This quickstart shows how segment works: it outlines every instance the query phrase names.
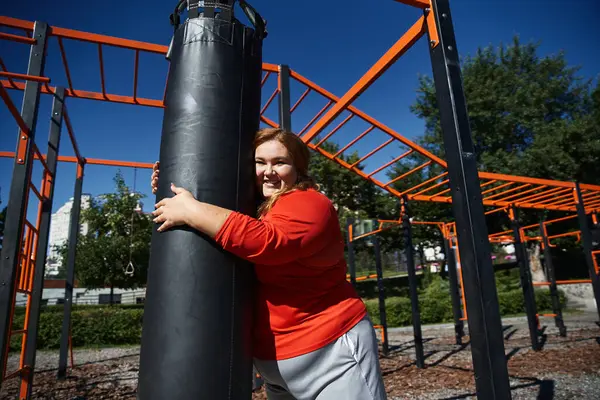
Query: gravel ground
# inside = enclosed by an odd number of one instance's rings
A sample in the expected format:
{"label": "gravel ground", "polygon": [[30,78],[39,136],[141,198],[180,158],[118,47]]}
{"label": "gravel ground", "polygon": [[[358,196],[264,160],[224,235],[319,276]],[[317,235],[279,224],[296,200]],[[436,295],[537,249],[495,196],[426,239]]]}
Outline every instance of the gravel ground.
{"label": "gravel ground", "polygon": [[[600,329],[595,323],[598,314],[581,314],[566,317],[568,335],[564,338],[559,336],[551,320],[544,320],[546,339],[543,350],[538,352],[531,351],[526,322],[523,318],[503,319],[505,344],[513,399],[600,399]],[[393,328],[389,330],[391,352],[387,357],[381,356],[380,360],[389,400],[420,399],[467,399],[476,398],[470,348],[467,337],[463,338],[464,346],[455,345],[453,327],[449,325],[423,326],[424,349],[426,369],[418,369],[414,364],[414,347],[412,341],[412,328]],[[69,377],[63,381],[56,381],[56,367],[58,363],[58,351],[38,352],[37,365],[33,398],[46,400],[123,399],[134,400],[138,369],[139,347],[126,348],[82,349],[74,351],[75,368],[69,371]],[[0,392],[0,399],[14,399],[18,384],[17,378],[5,381]],[[8,371],[15,370],[19,358],[11,356]],[[267,399],[264,392],[260,390],[252,395],[253,400]]]}

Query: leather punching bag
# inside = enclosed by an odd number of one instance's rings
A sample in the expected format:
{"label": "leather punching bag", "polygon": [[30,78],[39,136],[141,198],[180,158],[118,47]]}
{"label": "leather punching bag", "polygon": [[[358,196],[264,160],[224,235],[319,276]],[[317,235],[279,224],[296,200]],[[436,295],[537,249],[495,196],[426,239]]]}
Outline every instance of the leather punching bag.
{"label": "leather punching bag", "polygon": [[[240,1],[243,10],[255,26],[251,28],[240,23],[233,15],[233,1],[213,2],[211,7],[198,7],[197,1],[180,2],[171,18],[175,31],[167,57],[170,61],[160,151],[160,173],[157,200],[174,195],[170,189],[170,182],[190,190],[196,199],[250,215],[256,212],[254,172],[253,138],[259,127],[262,65],[262,41],[265,35],[264,21],[250,6]],[[252,356],[251,352],[254,274],[252,265],[224,251],[209,238],[184,225],[161,233],[153,230],[141,344],[138,396],[139,400],[192,399],[250,399],[252,386]],[[188,6],[188,19],[180,24],[179,13]]]}

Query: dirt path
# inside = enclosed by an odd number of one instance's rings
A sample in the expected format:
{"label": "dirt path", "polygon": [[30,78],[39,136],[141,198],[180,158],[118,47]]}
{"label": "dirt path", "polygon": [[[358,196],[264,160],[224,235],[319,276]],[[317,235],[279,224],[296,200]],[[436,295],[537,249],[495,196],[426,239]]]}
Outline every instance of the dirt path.
{"label": "dirt path", "polygon": [[[559,337],[551,319],[544,320],[546,339],[543,350],[538,352],[531,351],[526,322],[523,318],[505,319],[504,324],[505,350],[507,355],[513,399],[597,399],[600,392],[600,328],[595,323],[596,315],[576,315],[567,317],[568,336],[564,338]],[[412,329],[396,328],[389,331],[391,351],[387,357],[380,358],[389,399],[458,399],[475,398],[475,389],[470,349],[467,337],[463,338],[463,346],[454,344],[454,334],[452,325],[423,327],[426,369],[417,369],[414,364],[414,347],[412,341]],[[56,381],[57,351],[38,353],[34,392],[34,398],[47,400],[62,399],[74,400],[95,399],[129,399],[134,400],[138,369],[139,348],[117,348],[76,350],[74,356],[76,365],[65,381]],[[14,399],[19,381],[13,378],[3,384],[0,399]],[[264,392],[260,390],[253,394],[253,400],[266,399]],[[16,358],[12,357],[9,363],[9,371],[15,368]]]}

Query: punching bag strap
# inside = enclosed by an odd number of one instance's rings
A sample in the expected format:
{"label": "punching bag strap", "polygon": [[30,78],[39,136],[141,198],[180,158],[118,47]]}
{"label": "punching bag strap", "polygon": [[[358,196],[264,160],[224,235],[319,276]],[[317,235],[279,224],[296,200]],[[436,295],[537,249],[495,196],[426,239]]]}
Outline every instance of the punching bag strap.
{"label": "punching bag strap", "polygon": [[256,32],[262,40],[267,37],[266,22],[254,8],[244,0],[239,0],[239,4],[243,11],[250,21],[254,26]]}

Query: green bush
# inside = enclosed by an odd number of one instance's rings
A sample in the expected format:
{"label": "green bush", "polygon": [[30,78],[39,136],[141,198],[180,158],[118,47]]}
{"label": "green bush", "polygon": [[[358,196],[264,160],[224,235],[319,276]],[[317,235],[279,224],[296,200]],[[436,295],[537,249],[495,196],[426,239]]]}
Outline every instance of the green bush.
{"label": "green bush", "polygon": [[[141,336],[143,309],[139,307],[116,307],[86,306],[82,308],[77,307],[72,313],[72,338],[73,346],[82,346],[89,347],[113,345],[131,345],[140,344]],[[57,308],[45,307],[40,316],[39,330],[37,344],[39,349],[56,349],[60,347],[60,338],[62,327],[63,313],[57,311]],[[11,339],[10,348],[12,352],[21,349],[21,335],[16,335]],[[15,315],[13,323],[14,329],[22,329],[24,315]]]}
{"label": "green bush", "polygon": [[[72,335],[73,345],[77,347],[87,347],[125,345],[138,345],[141,339],[143,304],[127,305],[102,306],[94,305],[74,305],[72,313]],[[449,283],[437,275],[433,274],[420,281],[419,303],[421,322],[425,324],[445,323],[453,320]],[[412,324],[411,302],[409,297],[406,278],[400,278],[394,281],[401,286],[394,290],[386,286],[386,314],[388,327],[407,326]],[[59,349],[63,315],[63,305],[44,306],[41,313],[38,340],[38,349]],[[498,297],[501,315],[506,316],[525,313],[522,290],[514,286],[515,274],[504,274],[498,278]],[[536,289],[535,294],[538,313],[547,312],[553,310],[549,289]],[[379,325],[380,319],[378,298],[364,299],[368,311],[374,323]],[[24,308],[21,307],[15,310],[13,329],[22,329],[24,316]],[[20,349],[21,334],[11,337],[10,350],[15,351]],[[566,304],[565,294],[559,290],[559,297],[563,309]],[[366,286],[369,292],[376,289]]]}
{"label": "green bush", "polygon": [[[429,285],[419,292],[419,304],[421,323],[426,324],[445,323],[453,321],[452,306],[449,290],[449,283],[438,276],[433,276]],[[386,302],[386,319],[389,327],[400,326],[407,326],[412,324],[411,306],[410,297],[387,297]],[[522,289],[518,288],[498,293],[499,308],[502,316],[509,316],[525,313]],[[537,313],[552,311],[552,305],[549,290],[545,289],[535,289]],[[364,300],[370,315],[376,325],[380,323],[379,305],[377,299]],[[566,304],[565,293],[559,290],[559,297],[563,310]],[[513,286],[507,284],[506,287]]]}

